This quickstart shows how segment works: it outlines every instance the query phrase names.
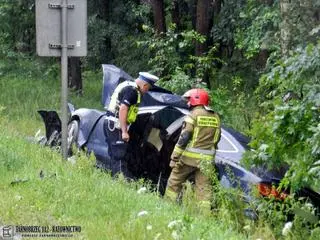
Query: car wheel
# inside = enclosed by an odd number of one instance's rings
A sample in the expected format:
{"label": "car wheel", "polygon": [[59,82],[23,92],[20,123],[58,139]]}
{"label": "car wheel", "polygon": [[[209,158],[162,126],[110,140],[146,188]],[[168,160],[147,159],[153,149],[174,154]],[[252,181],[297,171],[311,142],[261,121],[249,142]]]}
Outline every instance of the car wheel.
{"label": "car wheel", "polygon": [[67,145],[68,155],[71,156],[74,154],[73,151],[73,149],[78,148],[77,143],[78,136],[79,130],[79,122],[76,120],[72,120],[68,125],[67,141]]}

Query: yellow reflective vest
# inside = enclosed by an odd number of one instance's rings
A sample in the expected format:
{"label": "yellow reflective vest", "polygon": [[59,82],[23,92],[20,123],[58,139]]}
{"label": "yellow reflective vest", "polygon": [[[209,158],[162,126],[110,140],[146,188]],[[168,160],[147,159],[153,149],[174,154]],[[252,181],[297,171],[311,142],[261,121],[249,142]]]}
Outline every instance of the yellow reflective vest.
{"label": "yellow reflective vest", "polygon": [[189,132],[188,136],[191,136],[186,146],[179,145],[179,141],[175,146],[174,150],[170,158],[176,161],[180,160],[184,163],[191,166],[199,167],[200,161],[204,160],[209,161],[213,161],[215,156],[217,145],[221,137],[221,125],[219,115],[211,110],[207,110],[204,106],[198,106],[193,108],[189,115],[185,117],[183,128],[181,133],[181,137],[185,130]]}
{"label": "yellow reflective vest", "polygon": [[141,100],[141,94],[136,83],[131,81],[124,81],[117,86],[113,94],[112,94],[110,103],[108,107],[108,111],[112,112],[118,119],[119,115],[119,110],[120,106],[119,95],[122,90],[126,87],[128,86],[132,86],[137,92],[138,96],[137,103],[130,106],[129,107],[127,118],[127,122],[130,124],[134,122],[136,119],[138,112],[138,105],[140,104]]}

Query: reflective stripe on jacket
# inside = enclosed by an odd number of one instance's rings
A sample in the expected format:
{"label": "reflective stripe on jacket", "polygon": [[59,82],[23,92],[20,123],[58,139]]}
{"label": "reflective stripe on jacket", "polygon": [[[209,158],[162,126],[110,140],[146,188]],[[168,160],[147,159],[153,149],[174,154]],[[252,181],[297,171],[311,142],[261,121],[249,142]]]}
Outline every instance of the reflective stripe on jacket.
{"label": "reflective stripe on jacket", "polygon": [[189,115],[186,116],[184,122],[184,126],[182,130],[181,137],[185,131],[192,133],[187,135],[191,137],[190,138],[185,146],[183,145],[179,145],[180,140],[176,145],[172,154],[171,158],[175,160],[179,159],[186,164],[197,167],[201,160],[213,161],[214,160],[216,148],[221,136],[221,126],[220,119],[217,113],[207,110],[201,106],[193,108]]}
{"label": "reflective stripe on jacket", "polygon": [[113,94],[112,94],[110,103],[108,107],[108,111],[112,112],[118,119],[119,115],[119,110],[120,106],[119,95],[122,90],[126,87],[130,86],[134,88],[137,92],[138,96],[137,103],[129,106],[128,114],[127,117],[127,121],[129,124],[133,123],[136,119],[138,112],[138,105],[140,104],[141,100],[141,95],[138,89],[138,87],[136,83],[131,81],[124,81],[117,86]]}

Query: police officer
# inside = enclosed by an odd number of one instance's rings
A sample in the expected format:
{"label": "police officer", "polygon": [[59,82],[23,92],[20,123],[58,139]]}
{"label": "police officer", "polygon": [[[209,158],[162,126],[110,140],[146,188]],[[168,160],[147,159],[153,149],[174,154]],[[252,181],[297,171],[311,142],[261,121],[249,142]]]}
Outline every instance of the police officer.
{"label": "police officer", "polygon": [[166,188],[165,196],[171,200],[176,201],[182,189],[182,185],[193,173],[195,177],[195,192],[200,208],[207,212],[210,211],[212,190],[211,189],[211,183],[208,177],[200,169],[200,165],[202,161],[207,161],[208,163],[212,163],[214,159],[217,146],[221,136],[221,127],[219,115],[208,107],[209,99],[208,93],[203,89],[191,89],[182,96],[187,99],[191,111],[185,118],[180,136],[171,156],[170,166],[172,169]]}
{"label": "police officer", "polygon": [[107,110],[107,116],[104,123],[104,129],[109,150],[110,158],[110,163],[107,167],[115,174],[122,171],[126,177],[132,177],[128,170],[126,161],[125,160],[125,156],[130,138],[128,131],[128,126],[136,120],[138,110],[138,106],[141,100],[141,95],[148,91],[157,81],[159,78],[147,72],[140,72],[138,78],[134,81],[125,81],[119,84],[112,95],[110,103]]}

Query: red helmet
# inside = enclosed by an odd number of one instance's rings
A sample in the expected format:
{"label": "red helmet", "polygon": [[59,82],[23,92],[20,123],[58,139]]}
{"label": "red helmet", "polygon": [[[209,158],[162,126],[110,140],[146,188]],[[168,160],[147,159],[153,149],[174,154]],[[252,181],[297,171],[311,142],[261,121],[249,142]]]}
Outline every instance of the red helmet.
{"label": "red helmet", "polygon": [[186,98],[188,100],[188,104],[191,106],[203,105],[206,106],[209,104],[209,96],[207,92],[203,89],[192,89],[184,93],[182,97]]}

